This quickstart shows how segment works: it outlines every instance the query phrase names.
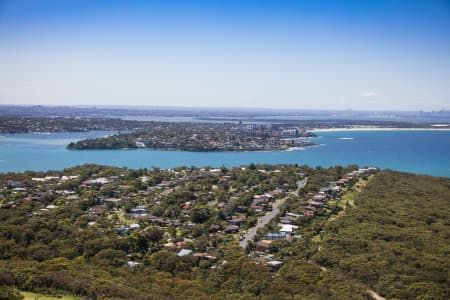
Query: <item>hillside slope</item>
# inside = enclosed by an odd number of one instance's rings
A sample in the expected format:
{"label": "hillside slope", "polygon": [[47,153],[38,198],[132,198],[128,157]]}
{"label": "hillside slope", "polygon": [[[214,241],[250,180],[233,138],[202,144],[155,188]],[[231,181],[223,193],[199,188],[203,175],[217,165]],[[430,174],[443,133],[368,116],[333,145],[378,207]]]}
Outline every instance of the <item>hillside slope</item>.
{"label": "hillside slope", "polygon": [[327,223],[324,228],[320,249],[313,258],[322,266],[340,271],[346,275],[358,279],[367,284],[378,293],[388,298],[405,299],[450,299],[450,279],[448,271],[450,267],[450,179],[415,175],[383,170],[356,197],[354,207],[349,207],[344,216]]}

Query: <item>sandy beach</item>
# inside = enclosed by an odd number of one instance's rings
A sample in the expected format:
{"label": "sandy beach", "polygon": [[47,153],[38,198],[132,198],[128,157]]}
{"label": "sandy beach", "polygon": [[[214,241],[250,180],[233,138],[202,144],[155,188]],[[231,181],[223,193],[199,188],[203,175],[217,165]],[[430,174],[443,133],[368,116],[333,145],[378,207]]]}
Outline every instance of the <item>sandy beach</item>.
{"label": "sandy beach", "polygon": [[446,131],[450,130],[450,127],[445,127],[423,128],[400,128],[380,127],[376,127],[360,126],[362,127],[340,128],[314,128],[310,130],[313,132],[328,132],[349,131],[440,131],[444,130]]}

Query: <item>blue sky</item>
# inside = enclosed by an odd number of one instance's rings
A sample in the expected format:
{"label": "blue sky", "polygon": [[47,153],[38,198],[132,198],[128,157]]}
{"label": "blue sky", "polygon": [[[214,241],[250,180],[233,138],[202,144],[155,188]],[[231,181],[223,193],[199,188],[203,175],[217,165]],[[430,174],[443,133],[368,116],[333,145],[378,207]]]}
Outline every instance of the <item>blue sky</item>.
{"label": "blue sky", "polygon": [[263,107],[309,109],[364,109],[425,110],[450,108],[450,2],[437,0],[355,1],[323,1],[319,0],[277,1],[92,1],[0,0],[0,104],[75,104],[249,107]]}

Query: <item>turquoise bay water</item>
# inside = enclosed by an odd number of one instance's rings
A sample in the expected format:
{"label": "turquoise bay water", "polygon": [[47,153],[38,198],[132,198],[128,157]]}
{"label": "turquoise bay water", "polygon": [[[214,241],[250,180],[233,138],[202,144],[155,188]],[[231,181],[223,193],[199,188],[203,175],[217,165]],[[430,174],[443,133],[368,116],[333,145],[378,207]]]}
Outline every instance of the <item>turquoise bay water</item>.
{"label": "turquoise bay water", "polygon": [[292,151],[248,152],[222,152],[208,153],[173,151],[133,150],[96,150],[70,151],[65,149],[65,145],[74,140],[105,135],[108,132],[39,134],[26,134],[4,135],[0,136],[0,172],[18,172],[28,170],[40,170],[61,169],[86,163],[93,163],[133,168],[149,168],[153,166],[164,168],[171,168],[177,166],[207,166],[237,166],[252,163],[285,164],[292,163],[326,167],[336,165],[358,164],[362,166],[369,165],[416,173],[450,177],[450,131],[356,131],[318,132],[320,137],[312,139],[318,146]]}

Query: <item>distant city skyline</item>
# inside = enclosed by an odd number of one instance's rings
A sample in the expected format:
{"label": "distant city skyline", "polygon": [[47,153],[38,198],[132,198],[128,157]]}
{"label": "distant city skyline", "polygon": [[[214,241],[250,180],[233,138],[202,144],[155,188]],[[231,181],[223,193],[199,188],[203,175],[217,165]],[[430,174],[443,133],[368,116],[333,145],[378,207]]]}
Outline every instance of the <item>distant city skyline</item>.
{"label": "distant city skyline", "polygon": [[323,0],[285,1],[92,1],[0,1],[0,104],[59,105],[127,105],[193,107],[353,110],[436,110],[450,109],[450,2],[418,0],[404,1],[327,1]]}

